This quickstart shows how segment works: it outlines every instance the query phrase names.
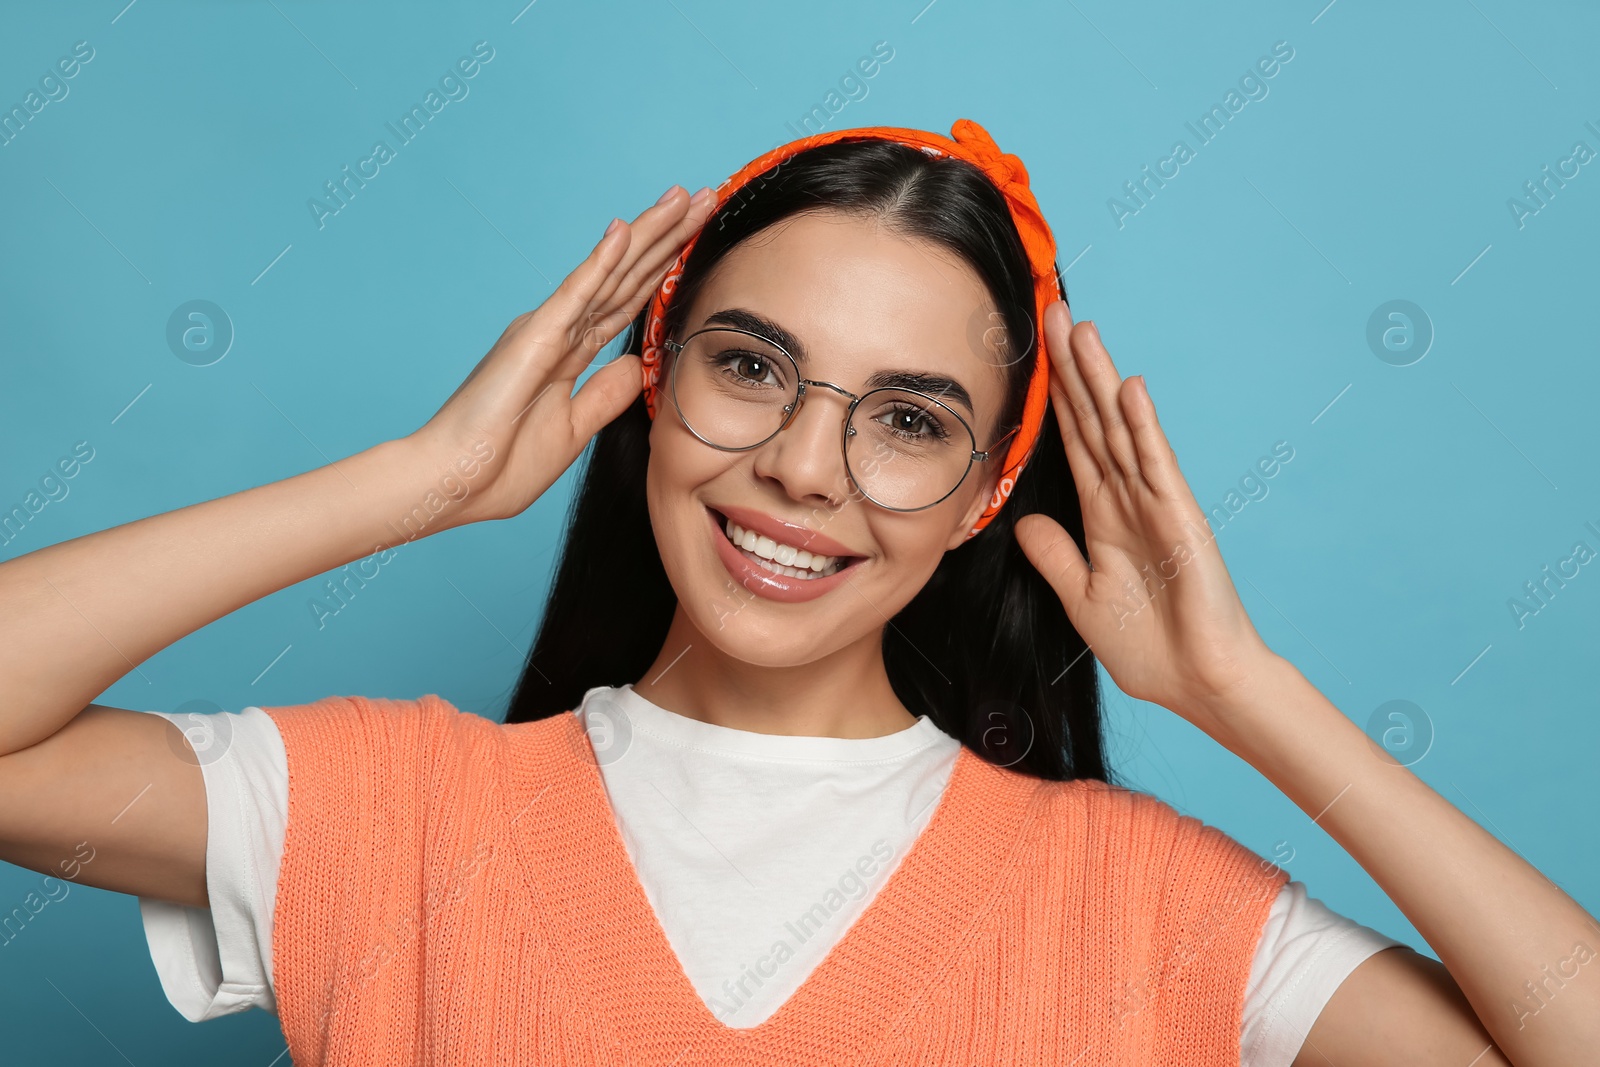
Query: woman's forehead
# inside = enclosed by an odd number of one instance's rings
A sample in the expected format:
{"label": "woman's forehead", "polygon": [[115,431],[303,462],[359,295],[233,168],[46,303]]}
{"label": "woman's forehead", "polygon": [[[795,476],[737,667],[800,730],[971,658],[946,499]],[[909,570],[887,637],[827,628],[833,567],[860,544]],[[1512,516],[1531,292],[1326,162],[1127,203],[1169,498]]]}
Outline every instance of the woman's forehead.
{"label": "woman's forehead", "polygon": [[995,368],[995,304],[978,274],[956,254],[931,242],[899,234],[872,218],[819,212],[789,218],[741,242],[722,258],[696,294],[686,325],[697,329],[712,313],[729,307],[747,308],[779,324],[800,340],[818,365],[860,359],[905,361],[913,351],[916,361],[947,372],[960,371],[970,390],[982,389],[983,367]]}

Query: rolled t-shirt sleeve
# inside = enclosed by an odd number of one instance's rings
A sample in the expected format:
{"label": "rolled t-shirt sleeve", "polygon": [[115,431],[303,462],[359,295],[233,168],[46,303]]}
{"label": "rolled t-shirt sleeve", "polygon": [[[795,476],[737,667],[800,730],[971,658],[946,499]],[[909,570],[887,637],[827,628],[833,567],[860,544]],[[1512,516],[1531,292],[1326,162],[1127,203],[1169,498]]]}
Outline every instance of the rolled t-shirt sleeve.
{"label": "rolled t-shirt sleeve", "polygon": [[142,923],[153,963],[168,1001],[190,1022],[199,1022],[255,1007],[277,1014],[272,982],[272,921],[287,818],[288,775],[285,748],[276,724],[260,707],[248,707],[239,712],[202,715],[157,712],[184,732],[202,765],[208,816],[206,874],[209,909],[139,896]]}
{"label": "rolled t-shirt sleeve", "polygon": [[1301,1049],[1308,1032],[1335,991],[1355,967],[1378,951],[1404,944],[1333,911],[1316,898],[1307,896],[1305,884],[1292,880],[1283,884],[1267,918],[1253,961],[1248,981],[1241,1039],[1241,1067],[1289,1067]]}

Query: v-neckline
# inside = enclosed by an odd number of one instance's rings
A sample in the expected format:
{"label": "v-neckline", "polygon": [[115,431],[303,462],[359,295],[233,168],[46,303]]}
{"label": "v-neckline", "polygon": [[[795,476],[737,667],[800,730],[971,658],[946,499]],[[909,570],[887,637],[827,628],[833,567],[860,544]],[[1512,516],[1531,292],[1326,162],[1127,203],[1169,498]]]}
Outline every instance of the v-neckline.
{"label": "v-neckline", "polygon": [[1036,791],[1038,780],[989,764],[963,744],[933,813],[878,893],[794,992],[770,1016],[752,1028],[733,1028],[715,1017],[686,974],[645,892],[620,833],[587,732],[576,716],[567,711],[535,722],[506,725],[502,776],[510,802],[511,834],[529,891],[543,907],[551,950],[617,1042],[649,1062],[671,1062],[694,1046],[712,1062],[725,1055],[757,1054],[770,1064],[794,1059],[799,1048],[811,1063],[853,1059],[880,1041],[896,1020],[926,995],[931,984],[962,950],[1010,871],[1016,843],[1033,810],[1026,794]]}

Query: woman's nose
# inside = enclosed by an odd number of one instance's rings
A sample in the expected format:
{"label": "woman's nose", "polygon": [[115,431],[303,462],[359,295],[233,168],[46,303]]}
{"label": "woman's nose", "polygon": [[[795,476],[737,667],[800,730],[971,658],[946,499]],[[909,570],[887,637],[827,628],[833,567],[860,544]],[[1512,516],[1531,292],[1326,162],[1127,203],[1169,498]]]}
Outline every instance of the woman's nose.
{"label": "woman's nose", "polygon": [[849,487],[842,446],[843,428],[850,401],[829,389],[808,388],[793,416],[781,432],[757,450],[754,462],[755,474],[777,480],[792,498],[844,499]]}

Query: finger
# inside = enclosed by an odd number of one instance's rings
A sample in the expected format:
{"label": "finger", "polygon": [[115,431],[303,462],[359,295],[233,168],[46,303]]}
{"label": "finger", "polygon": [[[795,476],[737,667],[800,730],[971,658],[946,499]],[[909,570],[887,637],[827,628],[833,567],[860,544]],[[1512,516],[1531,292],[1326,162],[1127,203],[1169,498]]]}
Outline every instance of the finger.
{"label": "finger", "polygon": [[599,430],[616,418],[631,405],[642,389],[642,362],[637,355],[625,354],[598,368],[572,398],[569,411],[575,444],[580,451]]}
{"label": "finger", "polygon": [[594,364],[603,349],[631,323],[642,304],[642,297],[637,305],[619,307],[607,313],[591,313],[590,321],[570,347],[565,357],[552,371],[552,376],[570,383],[587,367]]}
{"label": "finger", "polygon": [[1090,573],[1088,565],[1073,539],[1057,521],[1040,513],[1031,513],[1019,518],[1014,525],[1014,535],[1027,558],[1047,581],[1063,603],[1070,620],[1078,619],[1078,611],[1086,596]]}
{"label": "finger", "polygon": [[623,274],[615,292],[627,295],[628,302],[634,302],[632,294],[641,289],[647,294],[653,289],[680,254],[684,246],[702,227],[715,209],[716,196],[708,194],[699,204],[690,204],[684,214],[659,234]]}
{"label": "finger", "polygon": [[[695,205],[681,188],[675,186],[667,196],[637,217],[633,224],[619,223],[618,229],[627,233],[628,245],[620,256],[605,258],[609,271],[589,293],[581,312],[567,304],[559,309],[567,343],[551,373],[570,383],[593,361],[595,356],[631,322],[649,293],[643,283],[659,283],[689,235],[701,224],[715,198],[708,195]],[[636,279],[646,267],[653,268],[642,283]],[[626,295],[619,301],[619,292]]]}
{"label": "finger", "polygon": [[682,250],[680,246],[673,249],[670,256],[664,260],[654,274],[642,277],[625,304],[637,309],[645,303],[657,289],[675,264],[678,253]]}
{"label": "finger", "polygon": [[1085,449],[1094,459],[1096,469],[1091,482],[1096,485],[1121,469],[1109,455],[1092,396],[1078,369],[1073,355],[1071,337],[1078,327],[1073,326],[1062,330],[1060,341],[1051,345],[1052,363],[1061,387],[1061,395],[1054,398],[1059,421],[1064,425],[1070,419]]}
{"label": "finger", "polygon": [[609,311],[616,301],[618,294],[629,294],[677,257],[683,246],[708,218],[715,206],[716,198],[711,193],[695,204],[686,191],[675,187],[664,201],[646,210],[630,227],[633,238],[630,254],[621,261],[607,285],[603,286],[593,302],[597,311]]}
{"label": "finger", "polygon": [[1052,370],[1050,390],[1052,407],[1061,434],[1069,467],[1080,497],[1080,503],[1103,483],[1104,477],[1100,462],[1088,447],[1057,374]]}
{"label": "finger", "polygon": [[1179,497],[1188,492],[1188,486],[1178,467],[1176,455],[1161,427],[1143,375],[1129,379],[1122,393],[1122,401],[1138,454],[1139,464],[1143,478],[1158,495]]}
{"label": "finger", "polygon": [[1118,398],[1123,382],[1091,321],[1077,325],[1073,330],[1073,350],[1082,378],[1094,399],[1095,408],[1108,450],[1125,478],[1134,479],[1139,477],[1137,457],[1133,440]]}
{"label": "finger", "polygon": [[583,312],[606,284],[626,255],[633,239],[631,231],[619,217],[612,221],[613,229],[609,228],[587,256],[558,285],[552,294],[534,311],[540,311],[548,308],[560,315],[563,320],[574,320]]}
{"label": "finger", "polygon": [[539,307],[515,318],[450,399],[469,391],[519,399],[519,419],[552,384],[569,390],[590,359],[625,325],[628,317],[599,315],[590,327],[588,308],[605,286],[614,288],[617,270],[627,256],[633,240],[631,229],[619,219]]}
{"label": "finger", "polygon": [[625,300],[618,302],[619,297],[613,296],[613,310],[602,314],[612,324],[607,327],[607,339],[613,337],[636,318],[640,310],[660,285],[674,265],[677,252],[673,252],[674,258],[663,263],[653,275],[646,276],[627,295]]}
{"label": "finger", "polygon": [[[1054,414],[1063,443],[1070,470],[1081,499],[1085,497],[1101,483],[1102,475],[1098,462],[1089,449],[1077,425],[1058,372],[1052,364],[1049,379],[1049,393]],[[1067,346],[1067,333],[1071,326],[1070,307],[1063,301],[1057,301],[1045,309],[1044,321],[1048,348],[1052,353]]]}
{"label": "finger", "polygon": [[625,252],[630,236],[619,219],[615,228],[608,231],[540,306],[515,317],[446,402],[447,405],[466,392],[484,392],[507,397],[528,395],[547,380],[569,348],[553,340],[563,338]]}
{"label": "finger", "polygon": [[549,307],[558,313],[562,324],[585,326],[588,312],[594,307],[607,301],[629,269],[671,225],[665,220],[682,218],[686,202],[680,190],[674,189],[673,195],[643,211],[631,225],[617,218],[616,229],[605,234],[581,264],[568,275],[541,307]]}
{"label": "finger", "polygon": [[[649,247],[636,257],[632,253],[649,234],[656,231],[662,218],[633,233],[634,244],[629,255],[619,262],[591,300],[581,323],[569,334],[576,358],[568,370],[575,375],[637,315],[638,311],[671,269],[684,244],[703,224],[716,198],[707,194],[699,204],[690,204],[688,210]],[[663,208],[682,207],[684,202],[680,191],[677,201],[659,205]]]}
{"label": "finger", "polygon": [[631,292],[625,302],[611,306],[608,310],[592,310],[587,314],[588,322],[571,346],[567,356],[554,371],[570,382],[578,376],[586,366],[593,364],[599,353],[633,321],[644,304],[672,267],[672,262],[667,262],[662,265],[653,276],[648,277]]}
{"label": "finger", "polygon": [[627,356],[599,368],[568,403],[553,396],[562,387],[554,381],[543,386],[512,422],[517,423],[525,418],[539,427],[532,433],[529,426],[520,426],[511,439],[508,462],[517,470],[567,469],[601,428],[626,410],[640,390],[640,363],[637,356]]}

